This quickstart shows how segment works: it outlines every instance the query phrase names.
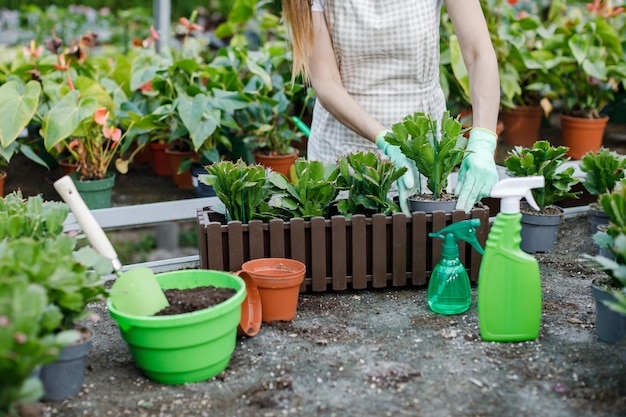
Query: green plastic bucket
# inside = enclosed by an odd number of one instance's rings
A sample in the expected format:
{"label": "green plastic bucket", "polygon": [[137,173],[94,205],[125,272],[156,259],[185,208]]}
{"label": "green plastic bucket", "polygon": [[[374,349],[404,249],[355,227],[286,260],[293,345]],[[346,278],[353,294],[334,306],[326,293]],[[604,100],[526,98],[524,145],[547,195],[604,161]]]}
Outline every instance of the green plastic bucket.
{"label": "green plastic bucket", "polygon": [[246,295],[246,285],[240,277],[227,272],[207,270],[185,270],[155,275],[162,289],[185,289],[211,285],[216,287],[231,288],[237,291],[233,297],[215,306],[194,312],[167,316],[140,316],[125,314],[116,309],[109,298],[107,304],[111,317],[116,321],[123,338],[128,345],[135,363],[145,376],[157,382],[165,384],[179,384],[206,380],[220,373],[227,367],[236,345],[237,330],[241,317],[241,307]]}

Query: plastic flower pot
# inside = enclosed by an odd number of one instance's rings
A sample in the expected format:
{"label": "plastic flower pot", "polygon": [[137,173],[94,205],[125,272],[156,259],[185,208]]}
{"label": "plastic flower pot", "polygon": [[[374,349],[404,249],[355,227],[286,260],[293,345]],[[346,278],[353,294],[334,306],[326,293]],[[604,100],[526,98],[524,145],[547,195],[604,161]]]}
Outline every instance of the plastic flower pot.
{"label": "plastic flower pot", "polygon": [[241,318],[237,333],[240,336],[245,336],[252,337],[259,333],[262,321],[262,307],[260,295],[256,282],[252,276],[246,272],[241,270],[234,273],[244,280],[246,287],[246,296],[241,307]]}
{"label": "plastic flower pot", "polygon": [[246,285],[240,277],[227,272],[207,270],[185,270],[159,274],[155,276],[162,289],[185,289],[211,285],[217,287],[236,289],[236,294],[224,302],[206,309],[188,313],[166,316],[139,316],[127,314],[117,310],[109,298],[107,304],[111,317],[116,321],[123,338],[128,345],[136,365],[149,378],[162,384],[179,384],[206,380],[222,372],[228,365],[236,344],[237,331],[241,317],[241,306],[246,296]]}
{"label": "plastic flower pot", "polygon": [[300,287],[304,279],[306,267],[303,263],[296,260],[281,258],[261,258],[245,262],[242,266],[242,270],[250,274],[254,279],[258,288],[261,300],[263,322],[282,321],[290,321],[296,316],[298,299]]}

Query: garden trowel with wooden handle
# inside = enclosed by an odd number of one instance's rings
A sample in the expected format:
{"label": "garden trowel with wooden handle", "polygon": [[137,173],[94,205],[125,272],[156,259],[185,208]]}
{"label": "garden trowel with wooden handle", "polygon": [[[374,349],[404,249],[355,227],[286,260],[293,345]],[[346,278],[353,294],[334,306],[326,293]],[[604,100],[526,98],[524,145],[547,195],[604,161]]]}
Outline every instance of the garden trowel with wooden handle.
{"label": "garden trowel with wooden handle", "polygon": [[115,281],[111,288],[110,295],[111,301],[117,309],[127,314],[146,316],[153,315],[169,305],[167,299],[153,273],[149,268],[137,268],[121,273],[122,266],[116,252],[107,236],[98,223],[80,195],[72,179],[67,175],[54,182],[54,187],[59,194],[70,208],[94,250],[111,260],[113,268],[118,278]]}

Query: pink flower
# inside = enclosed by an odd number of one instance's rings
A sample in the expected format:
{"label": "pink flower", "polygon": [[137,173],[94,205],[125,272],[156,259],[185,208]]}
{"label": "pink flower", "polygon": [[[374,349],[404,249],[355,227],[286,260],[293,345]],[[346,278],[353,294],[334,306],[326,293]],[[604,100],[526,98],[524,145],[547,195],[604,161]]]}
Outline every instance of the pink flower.
{"label": "pink flower", "polygon": [[54,68],[59,71],[65,71],[69,69],[71,62],[71,58],[66,62],[64,54],[59,54],[58,57],[58,64],[54,64]]}
{"label": "pink flower", "polygon": [[151,37],[155,40],[160,40],[160,38],[158,33],[154,27],[155,26],[150,26]]}
{"label": "pink flower", "polygon": [[31,40],[29,48],[25,47],[23,49],[23,53],[25,58],[36,58],[40,56],[43,51],[43,44],[36,48],[36,44],[34,40]]}
{"label": "pink flower", "polygon": [[68,85],[71,91],[74,91],[75,89],[75,88],[71,79],[69,72],[68,71],[67,76]]}
{"label": "pink flower", "polygon": [[96,110],[96,111],[94,115],[94,120],[97,124],[102,126],[106,126],[108,112],[105,106]]}
{"label": "pink flower", "polygon": [[10,323],[10,321],[8,317],[6,316],[0,316],[0,327],[7,327]]}
{"label": "pink flower", "polygon": [[185,27],[188,32],[197,31],[201,31],[203,30],[202,26],[199,25],[195,23],[191,23],[188,18],[182,17],[179,20],[180,24]]}
{"label": "pink flower", "polygon": [[16,332],[14,335],[14,339],[18,344],[22,344],[26,343],[28,339],[26,335],[24,333],[20,332]]}
{"label": "pink flower", "polygon": [[152,84],[152,80],[150,80],[140,86],[140,90],[144,93],[153,91]]}
{"label": "pink flower", "polygon": [[104,128],[103,126],[103,134],[105,138],[110,139],[117,144],[120,141],[121,137],[121,131],[119,128],[115,128],[111,127],[111,128],[105,126]]}

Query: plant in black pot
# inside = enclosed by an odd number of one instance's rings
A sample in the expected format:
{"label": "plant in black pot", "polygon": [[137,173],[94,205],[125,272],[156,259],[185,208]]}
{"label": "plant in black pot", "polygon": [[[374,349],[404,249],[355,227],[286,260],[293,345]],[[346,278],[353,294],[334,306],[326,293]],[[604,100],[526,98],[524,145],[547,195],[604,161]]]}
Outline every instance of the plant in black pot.
{"label": "plant in black pot", "polygon": [[[589,194],[599,196],[613,191],[618,183],[625,177],[626,167],[626,157],[603,147],[595,152],[591,151],[585,154],[581,159],[580,170],[586,174],[582,184]],[[598,231],[598,226],[608,224],[608,217],[600,204],[599,197],[597,202],[590,204],[589,210],[590,222],[590,230],[593,234]]]}
{"label": "plant in black pot", "polygon": [[[420,181],[418,194],[409,197],[409,201],[412,211],[421,211],[430,212],[437,210],[452,211],[456,204],[456,197],[446,192],[450,175],[460,163],[466,150],[467,140],[463,135],[464,130],[459,119],[451,116],[449,112],[444,112],[439,127],[437,121],[426,113],[418,112],[407,116],[401,121],[393,125],[390,132],[385,136],[385,140],[392,145],[399,146],[403,154],[414,162],[420,174],[426,178],[426,187],[422,188]],[[426,201],[439,203],[429,208],[422,205]]]}
{"label": "plant in black pot", "polygon": [[608,256],[601,254],[593,256],[587,254],[583,255],[582,261],[606,272],[606,276],[602,278],[597,278],[592,281],[592,292],[596,301],[596,332],[599,339],[611,343],[621,340],[626,333],[626,196],[626,185],[622,182],[617,185],[613,192],[601,195],[600,203],[609,218],[609,224],[605,231],[597,232],[593,237],[600,248],[605,250]]}
{"label": "plant in black pot", "polygon": [[0,268],[3,272],[2,287],[21,286],[20,282],[26,282],[31,287],[39,287],[46,292],[45,325],[54,337],[61,336],[66,346],[57,352],[54,361],[42,367],[40,375],[44,388],[44,400],[61,400],[75,394],[81,389],[87,355],[91,345],[92,331],[79,323],[89,312],[87,307],[89,303],[100,300],[107,294],[101,276],[111,271],[111,262],[88,247],[77,248],[78,239],[63,233],[63,223],[70,211],[65,204],[57,202],[45,202],[40,195],[24,199],[19,191],[0,199],[0,246]]}
{"label": "plant in black pot", "polygon": [[579,192],[573,192],[572,187],[581,181],[573,176],[575,168],[563,166],[570,158],[566,156],[568,149],[562,146],[554,147],[547,141],[536,141],[531,148],[517,146],[509,152],[504,164],[509,175],[518,177],[525,176],[543,176],[545,180],[545,187],[532,190],[533,197],[541,209],[538,212],[526,204],[522,204],[521,210],[522,214],[522,239],[520,247],[528,253],[545,252],[551,251],[556,240],[558,229],[563,217],[563,210],[554,204],[568,198],[578,198]]}

